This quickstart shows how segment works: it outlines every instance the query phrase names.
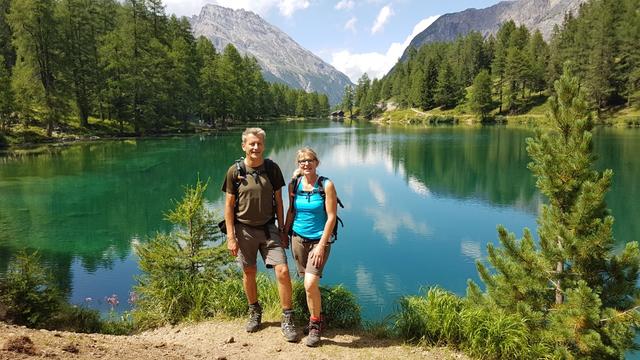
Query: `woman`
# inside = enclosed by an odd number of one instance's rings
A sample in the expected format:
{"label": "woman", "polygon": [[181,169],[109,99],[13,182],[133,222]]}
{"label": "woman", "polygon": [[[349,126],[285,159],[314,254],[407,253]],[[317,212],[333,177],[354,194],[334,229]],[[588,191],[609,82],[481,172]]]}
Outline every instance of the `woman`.
{"label": "woman", "polygon": [[310,148],[306,147],[297,152],[296,160],[298,165],[289,187],[289,206],[285,228],[292,236],[291,242],[292,250],[300,276],[303,276],[308,306],[310,313],[309,332],[306,342],[306,346],[315,346],[320,342],[321,328],[321,298],[319,283],[322,273],[330,252],[332,231],[336,224],[337,202],[337,197],[334,185],[329,179],[318,175],[316,171],[319,164],[317,154]]}

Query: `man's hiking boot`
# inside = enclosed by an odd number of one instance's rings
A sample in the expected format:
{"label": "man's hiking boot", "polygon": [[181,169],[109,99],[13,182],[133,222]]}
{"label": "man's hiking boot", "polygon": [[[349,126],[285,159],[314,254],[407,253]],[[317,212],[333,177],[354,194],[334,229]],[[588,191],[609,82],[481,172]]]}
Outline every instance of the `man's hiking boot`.
{"label": "man's hiking boot", "polygon": [[308,327],[307,325],[308,335],[306,341],[306,345],[310,347],[314,347],[318,345],[320,341],[321,337],[321,322],[311,321],[310,321]]}
{"label": "man's hiking boot", "polygon": [[246,326],[246,331],[250,333],[255,332],[258,330],[261,324],[262,313],[262,309],[259,303],[249,305],[249,318],[248,322]]}
{"label": "man's hiking boot", "polygon": [[293,320],[293,310],[284,310],[283,314],[281,326],[281,330],[283,335],[288,342],[293,342],[297,341],[297,334]]}

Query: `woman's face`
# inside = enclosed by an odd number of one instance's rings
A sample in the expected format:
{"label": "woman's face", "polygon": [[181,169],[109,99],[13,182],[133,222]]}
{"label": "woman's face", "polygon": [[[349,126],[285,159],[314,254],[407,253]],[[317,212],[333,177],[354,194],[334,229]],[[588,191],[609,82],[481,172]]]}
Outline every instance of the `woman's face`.
{"label": "woman's face", "polygon": [[318,163],[317,159],[312,155],[311,154],[303,153],[302,155],[298,157],[298,165],[303,175],[315,174]]}

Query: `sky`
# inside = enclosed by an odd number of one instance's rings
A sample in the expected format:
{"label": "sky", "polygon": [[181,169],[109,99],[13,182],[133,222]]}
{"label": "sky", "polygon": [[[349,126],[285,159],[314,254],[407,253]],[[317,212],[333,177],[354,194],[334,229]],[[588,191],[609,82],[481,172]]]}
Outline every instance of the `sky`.
{"label": "sky", "polygon": [[355,83],[366,72],[370,78],[381,78],[393,67],[413,37],[422,31],[440,16],[447,13],[462,11],[468,8],[483,8],[496,4],[500,0],[310,0],[164,0],[166,13],[181,16],[197,15],[205,4],[211,3],[235,9],[241,8],[254,12],[270,23],[286,33],[296,42],[345,74]]}

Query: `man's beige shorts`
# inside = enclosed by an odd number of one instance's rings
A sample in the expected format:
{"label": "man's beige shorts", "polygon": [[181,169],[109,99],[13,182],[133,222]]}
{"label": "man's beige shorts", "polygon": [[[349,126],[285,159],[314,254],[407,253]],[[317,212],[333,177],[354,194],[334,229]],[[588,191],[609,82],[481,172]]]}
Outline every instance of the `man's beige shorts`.
{"label": "man's beige shorts", "polygon": [[283,264],[287,264],[286,254],[281,245],[280,235],[275,224],[269,224],[268,227],[270,238],[266,238],[264,227],[253,227],[239,223],[235,223],[235,232],[238,243],[239,249],[237,260],[239,264],[242,268],[256,266],[258,250],[259,251],[267,268],[271,268],[277,265]]}

